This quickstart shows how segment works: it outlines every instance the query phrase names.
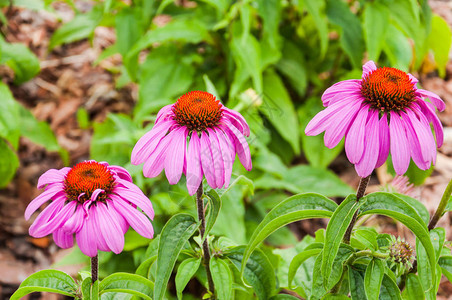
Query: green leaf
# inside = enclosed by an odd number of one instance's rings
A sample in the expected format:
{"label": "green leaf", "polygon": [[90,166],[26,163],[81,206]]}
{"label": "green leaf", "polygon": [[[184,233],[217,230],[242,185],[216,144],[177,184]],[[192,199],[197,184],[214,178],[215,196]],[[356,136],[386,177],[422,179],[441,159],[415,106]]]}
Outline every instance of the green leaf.
{"label": "green leaf", "polygon": [[435,14],[432,19],[430,35],[428,37],[428,42],[429,48],[433,50],[433,54],[438,68],[438,72],[440,76],[444,78],[446,65],[449,59],[449,51],[451,46],[452,40],[452,33],[450,27],[444,19],[438,15]]}
{"label": "green leaf", "polygon": [[318,271],[321,269],[322,263],[322,258],[323,256],[321,252],[317,257],[312,272],[312,280],[311,295],[310,299],[321,299],[327,292],[324,285],[324,277],[322,276],[322,272]]}
{"label": "green leaf", "polygon": [[296,297],[288,294],[277,294],[279,295],[275,295],[268,299],[271,300],[295,300],[300,299]]}
{"label": "green leaf", "polygon": [[334,259],[331,271],[329,278],[322,277],[325,283],[327,279],[326,289],[332,289],[339,281],[343,275],[344,272],[347,272],[346,267],[346,263],[349,258],[354,254],[354,249],[347,244],[341,243],[337,254]]}
{"label": "green leaf", "polygon": [[118,272],[108,276],[100,282],[99,287],[99,292],[102,296],[102,294],[111,292],[122,293],[130,294],[138,296],[144,299],[152,300],[153,290],[154,285],[153,282],[139,275],[126,273],[122,273]]}
{"label": "green leaf", "polygon": [[327,226],[325,240],[321,270],[323,277],[325,286],[332,289],[329,285],[330,277],[332,273],[333,263],[339,250],[339,248],[345,233],[355,213],[363,202],[356,202],[356,196],[352,194],[347,197],[334,212]]}
{"label": "green leaf", "polygon": [[276,67],[284,76],[288,78],[291,85],[298,93],[300,96],[304,96],[305,94],[308,82],[308,67],[304,57],[304,53],[296,44],[289,40],[285,38],[282,50],[282,56],[276,65]]}
{"label": "green leaf", "polygon": [[268,41],[268,43],[271,49],[278,49],[278,40],[280,39],[279,30],[279,25],[281,18],[281,5],[280,0],[258,0],[257,2],[259,15],[262,16],[263,22],[263,39]]}
{"label": "green leaf", "polygon": [[2,64],[6,64],[13,70],[15,75],[14,82],[16,84],[20,84],[25,82],[29,80],[39,73],[40,69],[40,65],[39,60],[30,49],[26,46],[22,44],[16,43],[11,44],[1,40],[0,45],[0,51],[1,55],[0,62]]}
{"label": "green leaf", "polygon": [[354,247],[363,250],[369,249],[374,250],[374,251],[378,249],[377,236],[378,235],[376,231],[372,228],[363,227],[358,229],[353,233],[350,244]]}
{"label": "green leaf", "polygon": [[8,145],[4,140],[0,138],[0,157],[1,155],[0,162],[0,188],[5,187],[11,180],[14,176],[19,165],[19,160],[16,154]]}
{"label": "green leaf", "polygon": [[440,256],[438,263],[441,268],[442,272],[451,283],[452,283],[452,256],[442,256],[441,258]]}
{"label": "green leaf", "polygon": [[419,200],[403,194],[397,193],[392,193],[403,200],[414,209],[415,209],[418,214],[426,225],[429,223],[430,217],[429,213],[426,207]]}
{"label": "green leaf", "polygon": [[378,61],[385,39],[387,28],[389,24],[389,17],[390,13],[386,6],[380,3],[376,2],[367,2],[364,11],[364,34],[366,42],[366,46],[368,54],[370,60]]}
{"label": "green leaf", "polygon": [[157,260],[157,267],[154,294],[154,300],[158,300],[163,299],[168,281],[173,269],[180,252],[185,244],[197,229],[199,225],[192,216],[185,214],[177,214],[169,220],[162,230],[160,237]]}
{"label": "green leaf", "polygon": [[[421,242],[426,251],[430,267],[435,266],[436,262],[435,251],[431,242],[429,233],[425,224],[414,208],[413,208],[402,199],[392,194],[381,192],[373,193],[366,196],[361,199],[364,203],[361,208],[359,217],[369,214],[379,214],[391,217],[401,222],[411,230]],[[435,278],[435,270],[432,268],[432,278]],[[428,290],[434,286],[430,284],[427,288]]]}
{"label": "green leaf", "polygon": [[421,283],[418,276],[412,273],[408,273],[406,277],[406,283],[405,288],[402,294],[402,298],[408,300],[421,300],[425,299],[425,296],[422,287]]}
{"label": "green leaf", "polygon": [[150,257],[140,264],[135,273],[146,278],[151,279],[149,274],[151,267],[153,264],[157,259],[157,255],[153,255],[155,256]]}
{"label": "green leaf", "polygon": [[263,103],[259,108],[260,112],[264,114],[271,124],[275,127],[278,132],[292,147],[295,153],[299,154],[300,150],[298,127],[299,129],[297,115],[294,108],[293,103],[280,77],[274,71],[266,71],[263,79],[264,89]]}
{"label": "green leaf", "polygon": [[77,287],[73,278],[72,278],[67,274],[61,271],[55,270],[43,270],[35,273],[31,275],[23,281],[16,292],[11,296],[11,300],[19,299],[24,296],[33,292],[50,292],[75,297]]}
{"label": "green leaf", "polygon": [[293,278],[294,278],[298,269],[304,261],[311,257],[318,255],[322,250],[323,249],[319,248],[317,249],[305,250],[297,254],[293,259],[290,264],[288,274],[288,282],[290,288],[292,285]]}
{"label": "green leaf", "polygon": [[219,300],[227,300],[231,299],[232,293],[232,288],[233,280],[232,273],[230,269],[228,264],[224,261],[216,257],[212,257],[210,261],[210,271],[211,271],[216,293]]}
{"label": "green leaf", "polygon": [[392,66],[398,68],[402,70],[408,71],[411,62],[413,58],[413,53],[411,45],[408,39],[394,24],[390,23],[387,29],[386,37],[384,47],[384,51],[388,58]]}
{"label": "green leaf", "polygon": [[316,27],[319,34],[320,43],[320,47],[321,59],[325,56],[328,46],[328,30],[327,21],[325,13],[325,0],[304,0],[299,2],[299,6],[304,6],[313,19]]}
{"label": "green leaf", "polygon": [[209,204],[209,209],[206,216],[206,227],[204,236],[207,237],[207,236],[214,225],[217,218],[220,210],[221,208],[221,200],[218,194],[214,189],[210,189],[207,193],[206,197],[208,198]]}
{"label": "green leaf", "polygon": [[384,264],[379,258],[375,258],[371,260],[366,269],[364,280],[365,293],[368,300],[378,300],[381,286],[384,274]]}
{"label": "green leaf", "polygon": [[124,251],[131,251],[141,247],[147,246],[151,240],[151,239],[146,238],[137,233],[136,231],[131,228],[125,233],[125,236]]}
{"label": "green leaf", "polygon": [[244,264],[258,245],[273,232],[281,227],[293,222],[309,218],[325,218],[330,217],[337,206],[337,204],[331,200],[321,195],[312,193],[307,193],[293,196],[285,200],[271,210],[265,217],[255,230],[252,235],[244,253]]}
{"label": "green leaf", "polygon": [[367,300],[365,287],[364,282],[365,273],[362,271],[357,269],[352,266],[351,265],[348,269],[349,280],[349,284],[351,299],[356,300]]}
{"label": "green leaf", "polygon": [[21,105],[15,100],[8,86],[4,83],[0,81],[0,95],[2,103],[2,108],[0,111],[0,136],[5,138],[12,144],[13,148],[17,149],[18,147],[20,132],[20,109]]}
{"label": "green leaf", "polygon": [[364,45],[365,45],[360,21],[356,15],[352,13],[346,3],[341,0],[327,0],[327,16],[332,23],[341,27],[342,31],[340,39],[341,46],[347,55],[349,56],[354,68],[359,69],[362,67],[361,63],[364,51]]}
{"label": "green leaf", "polygon": [[72,20],[58,28],[52,36],[50,40],[49,47],[49,51],[50,51],[57,46],[67,43],[69,43],[90,37],[94,33],[94,29],[97,27],[101,20],[102,16],[102,11],[99,9],[93,8],[89,13],[76,15]]}
{"label": "green leaf", "polygon": [[402,298],[400,294],[400,291],[395,281],[392,279],[386,274],[384,274],[384,275],[380,291],[380,295],[379,299],[382,300],[402,300]]}
{"label": "green leaf", "polygon": [[177,299],[182,299],[182,293],[184,289],[187,284],[197,271],[199,267],[201,262],[201,258],[188,258],[182,262],[178,268],[175,280],[177,295]]}
{"label": "green leaf", "polygon": [[91,290],[90,292],[91,296],[91,300],[98,300],[100,295],[99,294],[99,280],[96,280],[91,286]]}
{"label": "green leaf", "polygon": [[[242,273],[245,280],[253,287],[258,299],[268,299],[274,292],[276,285],[275,272],[266,255],[258,249],[247,259],[244,258],[245,246],[238,246],[226,252],[225,256],[235,265],[238,270],[244,270]],[[242,266],[243,261],[246,261],[246,266]]]}
{"label": "green leaf", "polygon": [[82,298],[82,299],[87,300],[91,300],[91,277],[86,277],[82,282],[81,286]]}

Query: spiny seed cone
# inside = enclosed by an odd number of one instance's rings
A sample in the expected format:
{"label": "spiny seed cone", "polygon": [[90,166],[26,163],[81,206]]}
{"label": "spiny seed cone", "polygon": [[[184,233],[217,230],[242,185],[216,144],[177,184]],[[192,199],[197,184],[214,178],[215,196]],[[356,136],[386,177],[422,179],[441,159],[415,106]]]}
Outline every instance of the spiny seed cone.
{"label": "spiny seed cone", "polygon": [[408,244],[405,240],[398,237],[396,240],[395,238],[393,242],[389,247],[389,254],[392,261],[399,264],[403,264],[406,268],[411,268],[415,258],[415,255],[414,250],[409,243]]}

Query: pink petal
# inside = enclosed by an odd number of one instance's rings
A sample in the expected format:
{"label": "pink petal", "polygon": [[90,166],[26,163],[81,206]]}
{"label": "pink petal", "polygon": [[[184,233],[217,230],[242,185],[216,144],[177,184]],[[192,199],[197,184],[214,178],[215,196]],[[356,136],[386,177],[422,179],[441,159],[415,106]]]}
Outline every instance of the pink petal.
{"label": "pink petal", "polygon": [[201,161],[201,165],[204,176],[205,175],[207,182],[211,188],[217,188],[216,183],[215,176],[214,165],[210,144],[210,140],[207,134],[203,131],[201,134],[200,142],[201,148],[199,149],[202,149],[200,153]]}
{"label": "pink petal", "polygon": [[160,110],[157,115],[156,118],[155,124],[159,123],[165,120],[165,119],[168,115],[172,115],[172,109],[174,105],[175,104],[169,104],[160,109]]}
{"label": "pink petal", "polygon": [[98,205],[92,205],[90,208],[90,213],[89,217],[91,220],[91,222],[88,222],[87,225],[90,232],[96,233],[95,237],[94,238],[96,242],[96,247],[98,250],[107,252],[111,251],[111,250],[106,241],[103,235],[100,231],[100,227],[101,225],[99,219],[99,212],[97,206]]}
{"label": "pink petal", "polygon": [[175,132],[172,138],[171,142],[168,146],[165,161],[165,173],[168,180],[170,184],[176,184],[180,180],[183,170],[184,160],[186,153],[186,142],[188,133],[188,129],[185,127],[180,127],[173,132]]}
{"label": "pink petal", "polygon": [[147,217],[142,213],[135,209],[130,205],[121,201],[113,201],[112,203],[117,212],[119,212],[136,232],[142,236],[150,239],[153,238],[154,231],[151,223]]}
{"label": "pink petal", "polygon": [[425,170],[429,168],[430,167],[430,163],[426,162],[423,157],[422,154],[420,142],[416,133],[412,126],[412,125],[407,114],[403,112],[401,112],[402,118],[402,123],[404,126],[406,130],[411,156],[414,162],[420,169]]}
{"label": "pink petal", "polygon": [[68,234],[65,232],[60,228],[53,233],[53,238],[56,244],[60,247],[65,249],[70,248],[73,246],[73,238],[72,234]]}
{"label": "pink petal", "polygon": [[361,102],[357,102],[350,106],[344,106],[340,114],[338,114],[332,122],[329,128],[326,128],[324,138],[325,146],[329,148],[334,148],[341,140],[344,136],[350,125],[350,124],[356,115],[362,105]]}
{"label": "pink petal", "polygon": [[149,157],[154,151],[158,146],[160,142],[165,136],[169,129],[175,122],[171,120],[169,121],[163,122],[155,126],[148,132],[142,137],[139,140],[132,150],[131,159],[131,164],[137,165],[149,160],[148,159]]}
{"label": "pink petal", "polygon": [[[130,226],[129,224],[121,214],[115,209],[111,209],[110,212],[115,219],[117,220],[120,227],[124,235],[127,232]],[[109,207],[114,207],[113,204],[114,201],[110,200],[106,200],[107,204]],[[115,200],[121,201],[125,201],[119,197],[116,197]],[[130,202],[126,201],[124,202],[128,203]]]}
{"label": "pink petal", "polygon": [[73,215],[63,224],[62,228],[66,233],[71,234],[78,232],[81,228],[84,222],[85,217],[85,213],[84,209],[80,206],[77,206],[77,207]]}
{"label": "pink petal", "polygon": [[354,166],[359,176],[364,178],[370,175],[374,169],[378,159],[379,151],[379,115],[377,111],[373,111],[370,115],[369,121],[367,122],[366,127],[365,146],[364,153],[359,163]]}
{"label": "pink petal", "polygon": [[432,108],[429,103],[423,101],[420,101],[416,102],[421,108],[424,114],[427,118],[433,125],[434,131],[435,131],[436,139],[437,146],[438,148],[442,146],[444,139],[443,128],[442,124]]}
{"label": "pink petal", "polygon": [[229,117],[229,121],[237,128],[241,131],[241,133],[245,135],[245,136],[249,136],[250,134],[250,129],[246,121],[243,116],[239,113],[224,106],[224,108],[223,106],[224,111],[223,113],[227,115]]}
{"label": "pink petal", "polygon": [[214,169],[217,187],[219,188],[223,187],[223,186],[225,182],[224,173],[224,165],[223,156],[216,132],[208,127],[209,138],[211,143],[211,148],[214,165]]}
{"label": "pink petal", "polygon": [[39,238],[43,237],[53,232],[66,222],[74,212],[76,205],[76,201],[71,201],[58,211],[59,212],[46,223],[39,226],[30,226],[29,230],[29,234],[34,237]]}
{"label": "pink petal", "polygon": [[90,257],[93,257],[97,255],[97,243],[95,238],[96,234],[96,233],[91,231],[89,226],[88,225],[93,222],[92,218],[87,218],[82,226],[80,231],[76,233],[76,240],[81,252]]}
{"label": "pink petal", "polygon": [[28,220],[31,216],[41,205],[55,197],[58,197],[59,195],[64,193],[63,184],[53,184],[47,189],[33,200],[30,202],[25,211],[25,219]]}
{"label": "pink petal", "polygon": [[97,220],[100,227],[100,233],[104,238],[108,246],[114,253],[118,254],[123,251],[124,243],[124,236],[120,227],[117,220],[114,219],[110,212],[110,210],[115,208],[108,207],[103,203],[98,202],[97,207]]}
{"label": "pink petal", "polygon": [[345,142],[345,149],[347,157],[351,163],[355,164],[360,161],[364,151],[364,138],[366,130],[366,126],[365,126],[368,114],[369,114],[369,105],[365,105],[359,109],[355,119],[351,125],[346,135]]}
{"label": "pink petal", "polygon": [[90,199],[92,200],[90,201],[94,201],[93,202],[97,200],[98,195],[105,192],[103,189],[96,189],[92,194]]}
{"label": "pink petal", "polygon": [[158,176],[163,170],[168,146],[172,139],[174,131],[169,134],[161,139],[157,147],[147,159],[143,167],[143,174],[147,177],[152,178]]}
{"label": "pink petal", "polygon": [[371,72],[376,70],[377,68],[377,67],[374,62],[370,60],[371,61],[369,61],[363,65],[363,70],[362,79],[365,79]]}
{"label": "pink petal", "polygon": [[217,129],[216,131],[219,144],[223,158],[224,168],[224,186],[227,188],[229,185],[231,177],[233,166],[235,159],[235,151],[234,142],[230,140],[228,136],[220,129]]}
{"label": "pink petal", "polygon": [[65,203],[65,198],[61,197],[60,197],[49,204],[36,218],[32,224],[29,229],[29,232],[33,233],[37,231],[43,226],[44,226],[48,223],[58,214],[59,214]]}
{"label": "pink petal", "polygon": [[410,151],[408,148],[408,143],[405,129],[400,118],[399,114],[394,112],[390,112],[390,123],[389,127],[390,133],[390,149],[392,157],[393,164],[395,172],[399,175],[403,175],[406,171],[409,165],[410,159]]}
{"label": "pink petal", "polygon": [[113,166],[108,166],[108,169],[116,173],[119,178],[126,180],[130,182],[132,182],[133,181],[131,176],[129,172],[124,168],[119,166],[111,165]]}
{"label": "pink petal", "polygon": [[378,160],[376,164],[376,168],[380,167],[382,165],[386,162],[389,152],[390,145],[389,130],[388,122],[386,113],[385,112],[379,122],[379,139],[380,141],[379,146],[380,144],[379,155]]}
{"label": "pink petal", "polygon": [[327,89],[323,94],[321,98],[324,106],[327,107],[333,104],[332,101],[336,96],[344,94],[354,94],[361,91],[360,90],[361,84],[361,80],[352,79],[350,80],[346,80],[336,83]]}
{"label": "pink petal", "polygon": [[66,167],[59,170],[55,169],[50,169],[40,176],[39,180],[37,185],[38,189],[44,188],[47,184],[59,183],[63,183],[65,179],[66,174],[68,173],[71,168]]}
{"label": "pink petal", "polygon": [[[155,218],[154,217],[154,211],[150,200],[143,194],[139,194],[131,190],[118,187],[115,190],[116,195],[120,197],[124,200],[132,203],[142,209],[145,214],[151,219]],[[117,196],[113,195],[112,194],[112,199]]]}
{"label": "pink petal", "polygon": [[187,170],[186,174],[187,182],[187,188],[190,195],[194,195],[199,187],[202,180],[203,174],[201,168],[201,162],[200,151],[201,147],[200,144],[200,140],[196,131],[193,131],[189,142],[187,156]]}
{"label": "pink petal", "polygon": [[443,100],[437,95],[436,94],[426,90],[421,89],[417,89],[416,94],[424,98],[429,98],[432,103],[436,106],[439,111],[443,111],[445,108],[445,104]]}
{"label": "pink petal", "polygon": [[409,77],[412,83],[415,85],[418,83],[418,79],[411,74],[409,73],[406,74],[409,76]]}
{"label": "pink petal", "polygon": [[433,152],[436,157],[436,149],[434,140],[430,126],[428,123],[424,123],[420,121],[415,113],[411,109],[406,109],[407,116],[409,122],[412,127],[413,131],[419,142],[420,150],[422,155],[423,161],[427,163],[430,167]]}
{"label": "pink petal", "polygon": [[246,138],[234,127],[229,124],[231,123],[225,122],[225,124],[221,127],[226,134],[229,134],[230,138],[230,139],[234,141],[235,148],[240,161],[247,171],[250,171],[252,168],[252,163],[251,158],[250,151]]}

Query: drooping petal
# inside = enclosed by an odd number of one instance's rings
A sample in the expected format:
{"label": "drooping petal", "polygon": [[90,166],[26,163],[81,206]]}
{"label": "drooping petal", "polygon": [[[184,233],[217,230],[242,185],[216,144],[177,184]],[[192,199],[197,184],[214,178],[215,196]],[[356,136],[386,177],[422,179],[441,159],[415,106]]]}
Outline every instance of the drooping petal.
{"label": "drooping petal", "polygon": [[86,218],[79,232],[77,232],[76,237],[77,244],[82,252],[86,255],[90,257],[93,257],[97,255],[97,242],[95,238],[96,233],[91,231],[88,225],[93,222],[93,218]]}
{"label": "drooping petal", "polygon": [[111,251],[111,250],[106,241],[103,235],[100,231],[100,226],[101,226],[98,215],[99,215],[98,208],[97,210],[97,205],[92,205],[90,208],[89,213],[89,217],[92,221],[86,224],[91,232],[95,232],[96,233],[95,237],[96,245],[97,250],[108,252]]}
{"label": "drooping petal", "polygon": [[430,166],[432,158],[432,153],[436,154],[435,143],[432,134],[432,132],[429,125],[427,126],[420,121],[415,113],[411,109],[406,109],[407,119],[412,127],[413,131],[419,142],[420,151],[422,155],[423,161],[427,163]]}
{"label": "drooping petal", "polygon": [[93,202],[97,200],[98,195],[105,192],[103,189],[96,189],[92,194],[90,199],[92,200],[90,201],[94,201]]}
{"label": "drooping petal", "polygon": [[425,170],[430,167],[430,163],[424,160],[421,149],[421,146],[419,138],[412,125],[407,114],[401,111],[402,119],[402,123],[406,131],[407,135],[407,139],[411,155],[414,162],[420,169]]}
{"label": "drooping petal", "polygon": [[172,184],[176,184],[180,180],[182,173],[184,163],[184,159],[186,154],[186,142],[188,133],[188,129],[184,127],[179,127],[181,128],[176,129],[171,142],[168,146],[166,155],[165,160],[165,173],[169,183]]}
{"label": "drooping petal", "polygon": [[376,164],[376,168],[377,168],[384,164],[386,161],[389,154],[390,144],[390,139],[388,122],[387,115],[385,112],[382,117],[379,121],[379,143],[380,147],[379,152],[379,156]]}
{"label": "drooping petal", "polygon": [[203,173],[206,178],[207,182],[211,188],[217,188],[216,183],[214,165],[212,154],[209,137],[208,136],[204,131],[201,134],[200,142],[201,148],[200,156],[201,158],[201,165]]}
{"label": "drooping petal", "polygon": [[324,138],[325,146],[329,148],[334,148],[341,140],[344,136],[352,121],[355,117],[359,110],[362,104],[360,102],[356,102],[350,106],[344,106],[340,114],[338,114],[332,122],[330,127],[325,130]]}
{"label": "drooping petal", "polygon": [[164,164],[166,156],[166,151],[172,139],[174,131],[169,134],[161,139],[157,147],[147,159],[143,167],[143,172],[144,176],[151,178],[158,176],[162,171],[164,167]]}
{"label": "drooping petal", "polygon": [[66,167],[59,170],[55,169],[51,169],[47,171],[43,174],[40,177],[38,181],[37,188],[39,189],[43,188],[48,184],[59,183],[63,183],[66,174],[69,172],[70,168]]}
{"label": "drooping petal", "polygon": [[426,117],[433,125],[433,126],[435,133],[437,146],[439,149],[442,145],[444,140],[443,126],[438,117],[435,113],[433,108],[431,107],[430,107],[429,103],[422,101],[417,101],[419,102],[415,102],[422,108],[423,113]]}
{"label": "drooping petal", "polygon": [[443,100],[437,95],[436,94],[426,90],[421,89],[417,89],[416,93],[414,94],[418,94],[421,97],[425,98],[429,98],[430,100],[436,107],[439,111],[443,111],[445,108],[445,104]]}
{"label": "drooping petal", "polygon": [[84,222],[85,216],[85,211],[81,206],[77,206],[73,215],[63,224],[62,228],[66,233],[71,234],[78,232],[81,228]]}
{"label": "drooping petal", "polygon": [[220,127],[227,135],[228,133],[230,137],[234,142],[235,148],[240,161],[247,171],[250,171],[252,168],[252,163],[251,159],[250,150],[246,139],[235,127],[231,127],[229,123],[225,121],[225,125]]}
{"label": "drooping petal", "polygon": [[418,79],[411,74],[409,73],[406,74],[409,76],[409,77],[412,83],[415,85],[418,83]]}
{"label": "drooping petal", "polygon": [[154,231],[151,223],[147,217],[142,213],[137,210],[130,205],[120,200],[118,201],[112,201],[112,203],[117,212],[119,212],[123,216],[136,232],[142,236],[150,239],[153,238]]}
{"label": "drooping petal", "polygon": [[377,68],[376,64],[372,61],[371,60],[367,62],[363,65],[363,70],[362,79],[363,79],[368,76],[371,72],[376,70]]}
{"label": "drooping petal", "polygon": [[155,124],[157,124],[166,120],[166,118],[170,115],[172,115],[172,109],[174,105],[175,104],[168,104],[159,110],[158,115],[157,113]]}
{"label": "drooping petal", "polygon": [[187,188],[190,195],[194,195],[196,192],[202,181],[203,175],[201,167],[201,158],[200,153],[201,149],[200,140],[196,131],[193,131],[189,142],[187,156],[187,169],[186,173],[187,183]]}
{"label": "drooping petal", "polygon": [[401,121],[399,114],[395,112],[390,112],[390,122],[389,126],[390,134],[390,149],[394,168],[395,172],[399,175],[403,175],[408,168],[410,160],[410,151],[408,147],[408,143],[405,129]]}
{"label": "drooping petal", "polygon": [[47,189],[33,200],[30,203],[27,207],[25,211],[25,219],[28,220],[35,211],[42,205],[53,198],[55,198],[64,193],[63,186],[63,184],[54,184]]}
{"label": "drooping petal", "polygon": [[58,214],[59,214],[65,203],[65,199],[62,197],[60,197],[51,202],[36,218],[33,223],[29,228],[29,232],[36,232],[40,228],[48,223]]}
{"label": "drooping petal", "polygon": [[53,233],[53,238],[57,246],[58,246],[65,249],[70,248],[73,246],[73,238],[72,234],[68,234],[60,228]]}
{"label": "drooping petal", "polygon": [[43,237],[53,232],[66,222],[74,212],[76,204],[74,201],[71,201],[62,208],[60,209],[58,214],[57,214],[46,223],[39,226],[30,226],[29,230],[29,234],[34,237],[39,238]]}
{"label": "drooping petal", "polygon": [[108,166],[108,169],[116,173],[118,177],[124,180],[126,180],[130,182],[133,182],[132,178],[130,174],[125,168],[118,166],[117,166],[111,165],[113,166]]}
{"label": "drooping petal", "polygon": [[134,204],[144,211],[145,214],[152,220],[154,217],[154,211],[150,200],[143,194],[139,194],[133,191],[126,189],[118,187],[115,190],[116,194],[123,199]]}
{"label": "drooping petal", "polygon": [[124,244],[124,236],[120,227],[117,220],[116,221],[109,211],[115,208],[108,207],[103,203],[97,203],[97,213],[96,215],[101,234],[105,240],[108,246],[113,252],[117,254],[123,251]]}
{"label": "drooping petal", "polygon": [[214,169],[217,187],[220,188],[224,185],[225,181],[224,175],[224,166],[223,155],[219,143],[216,131],[213,130],[209,128],[208,130],[210,142],[211,142],[211,148],[214,165]]}
{"label": "drooping petal", "polygon": [[232,170],[235,159],[235,149],[234,142],[230,140],[228,136],[220,129],[216,130],[218,140],[222,155],[223,155],[224,171],[224,185],[226,188],[230,185],[229,184],[231,178]]}
{"label": "drooping petal", "polygon": [[369,112],[369,105],[363,105],[359,110],[354,120],[346,134],[345,143],[345,149],[347,157],[351,163],[355,164],[360,161],[364,151],[364,139],[366,131],[366,126],[365,126]]}
{"label": "drooping petal", "polygon": [[229,121],[246,136],[250,136],[250,129],[248,125],[243,116],[239,113],[224,106],[223,107],[223,113],[227,116],[229,117]]}
{"label": "drooping petal", "polygon": [[358,92],[360,92],[361,82],[361,80],[351,79],[352,80],[347,80],[339,82],[333,85],[326,90],[323,94],[321,98],[324,106],[327,107],[331,105],[337,101],[332,101],[338,96],[342,96],[353,95]]}
{"label": "drooping petal", "polygon": [[[120,212],[115,209],[110,209],[110,212],[114,218],[115,219],[117,220],[120,227],[124,235],[127,232],[130,226],[128,222],[126,221],[124,217]],[[115,199],[120,199],[117,201],[124,201],[124,200],[119,197],[117,197],[115,196],[114,200],[107,200],[106,202],[109,207],[114,207],[113,202],[117,200]],[[126,203],[130,203],[126,201],[124,202]],[[110,196],[113,198],[114,195]]]}
{"label": "drooping petal", "polygon": [[369,176],[375,168],[378,159],[379,153],[379,115],[377,111],[373,111],[370,115],[369,119],[366,125],[367,131],[366,129],[365,144],[364,153],[360,161],[354,166],[359,176],[364,177],[362,178]]}

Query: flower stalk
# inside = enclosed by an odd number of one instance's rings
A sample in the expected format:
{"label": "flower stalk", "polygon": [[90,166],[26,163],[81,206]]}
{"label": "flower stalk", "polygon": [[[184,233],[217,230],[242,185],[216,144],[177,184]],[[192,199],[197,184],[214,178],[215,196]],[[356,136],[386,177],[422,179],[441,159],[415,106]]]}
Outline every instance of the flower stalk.
{"label": "flower stalk", "polygon": [[203,258],[207,276],[208,284],[208,288],[210,293],[214,294],[214,285],[210,268],[210,253],[207,236],[205,238],[205,227],[206,229],[205,215],[203,201],[203,186],[202,181],[197,191],[196,195],[196,199],[198,215],[198,219],[201,221],[200,228],[199,227],[202,242],[203,254]]}
{"label": "flower stalk", "polygon": [[[356,197],[357,195],[357,203],[364,195],[367,187],[370,180],[370,174],[369,176],[361,178],[360,182],[358,187]],[[353,216],[352,220],[347,229],[343,239],[344,243],[348,244],[350,243],[350,239],[353,228],[357,220],[358,215],[358,211],[357,210]]]}
{"label": "flower stalk", "polygon": [[445,191],[442,197],[439,205],[435,213],[431,219],[428,225],[428,229],[431,230],[435,227],[437,223],[444,213],[445,210],[451,196],[452,192],[452,179],[447,186]]}
{"label": "flower stalk", "polygon": [[98,279],[98,255],[96,254],[95,256],[91,258],[91,272],[92,284],[94,284]]}

